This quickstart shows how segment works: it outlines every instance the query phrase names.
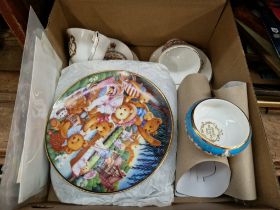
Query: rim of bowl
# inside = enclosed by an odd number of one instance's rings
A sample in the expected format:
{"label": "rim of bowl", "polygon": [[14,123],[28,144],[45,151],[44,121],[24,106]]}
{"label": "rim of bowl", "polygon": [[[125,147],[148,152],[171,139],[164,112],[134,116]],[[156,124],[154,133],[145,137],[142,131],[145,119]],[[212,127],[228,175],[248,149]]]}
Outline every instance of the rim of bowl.
{"label": "rim of bowl", "polygon": [[[244,111],[239,108],[238,106],[233,103],[223,99],[213,98],[207,98],[209,99],[205,99],[198,102],[197,103],[193,108],[191,111],[191,121],[192,127],[197,135],[205,142],[208,144],[212,145],[212,146],[220,148],[225,149],[231,150],[236,149],[241,147],[249,141],[250,141],[250,137],[252,133],[252,131],[249,119],[248,118],[244,112]],[[238,108],[239,111],[241,111],[247,120],[249,126],[249,130],[248,135],[245,140],[240,143],[240,144],[233,146],[224,146],[218,145],[214,143],[210,140],[202,135],[200,131],[197,128],[194,122],[194,112],[197,106],[201,103],[209,100],[219,100],[225,102],[227,102]]]}
{"label": "rim of bowl", "polygon": [[201,57],[198,51],[194,48],[193,47],[186,44],[182,44],[178,45],[174,45],[166,49],[162,52],[161,53],[159,57],[158,58],[158,62],[162,64],[160,61],[161,61],[163,55],[170,51],[175,49],[178,48],[187,48],[193,51],[198,56],[200,65],[198,69],[195,73],[196,73],[200,72],[203,65],[203,62]]}

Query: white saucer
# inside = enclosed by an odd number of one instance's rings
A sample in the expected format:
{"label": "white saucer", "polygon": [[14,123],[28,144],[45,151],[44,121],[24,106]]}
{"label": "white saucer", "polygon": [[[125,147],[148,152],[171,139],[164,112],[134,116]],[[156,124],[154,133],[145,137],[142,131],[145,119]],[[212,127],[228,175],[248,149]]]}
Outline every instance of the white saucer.
{"label": "white saucer", "polygon": [[139,59],[135,52],[131,51],[133,55],[133,60],[138,61],[139,61]]}
{"label": "white saucer", "polygon": [[123,54],[127,59],[128,60],[134,60],[134,56],[135,57],[133,52],[130,50],[128,46],[119,40],[112,38],[110,38],[111,43],[114,43],[115,45],[114,50]]}
{"label": "white saucer", "polygon": [[[199,73],[203,74],[207,77],[208,81],[210,81],[212,77],[212,69],[210,61],[206,54],[203,51],[196,47],[191,45],[187,45],[193,47],[199,54],[203,63],[201,69]],[[163,46],[160,47],[154,51],[150,57],[149,61],[152,62],[158,62],[158,59],[162,52],[162,50]],[[187,76],[186,74],[185,76]]]}

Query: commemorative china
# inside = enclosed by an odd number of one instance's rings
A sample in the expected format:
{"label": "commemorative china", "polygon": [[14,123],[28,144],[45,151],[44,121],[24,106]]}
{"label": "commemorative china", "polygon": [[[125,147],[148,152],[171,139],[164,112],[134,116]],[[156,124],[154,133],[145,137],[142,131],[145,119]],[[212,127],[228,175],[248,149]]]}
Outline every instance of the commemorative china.
{"label": "commemorative china", "polygon": [[110,44],[110,39],[107,37],[96,31],[86,30],[88,29],[74,28],[70,28],[66,30],[69,38],[68,47],[69,49],[70,63],[83,62],[83,61],[96,60],[101,60],[103,59]]}
{"label": "commemorative china", "polygon": [[251,140],[252,133],[250,125],[248,120],[245,114],[241,111],[239,107],[225,100],[219,99],[208,99],[195,103],[189,110],[186,115],[185,122],[186,130],[190,138],[198,148],[210,154],[218,156],[234,156],[240,153],[250,144]]}
{"label": "commemorative china", "polygon": [[132,51],[131,51],[127,45],[120,41],[116,39],[110,38],[110,44],[107,50],[105,55],[104,60],[134,60],[134,56]]}

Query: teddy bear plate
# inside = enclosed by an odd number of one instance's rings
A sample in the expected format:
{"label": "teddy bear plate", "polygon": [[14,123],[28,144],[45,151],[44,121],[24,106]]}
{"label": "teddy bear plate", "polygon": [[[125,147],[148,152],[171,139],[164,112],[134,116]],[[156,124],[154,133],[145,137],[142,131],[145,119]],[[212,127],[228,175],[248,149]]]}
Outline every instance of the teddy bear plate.
{"label": "teddy bear plate", "polygon": [[54,104],[47,124],[45,141],[48,158],[56,170],[66,181],[82,190],[94,193],[114,193],[129,189],[139,184],[148,178],[161,164],[167,154],[172,139],[173,127],[173,120],[170,107],[164,95],[151,81],[139,75],[126,71],[107,71],[93,74],[82,79],[69,88]]}

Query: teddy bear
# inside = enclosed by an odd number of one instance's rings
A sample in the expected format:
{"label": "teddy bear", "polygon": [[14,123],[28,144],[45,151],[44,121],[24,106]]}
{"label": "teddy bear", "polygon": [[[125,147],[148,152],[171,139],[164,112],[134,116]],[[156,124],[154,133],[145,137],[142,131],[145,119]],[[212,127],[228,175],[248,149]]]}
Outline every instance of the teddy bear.
{"label": "teddy bear", "polygon": [[63,138],[67,138],[67,134],[69,129],[72,127],[72,123],[68,120],[64,120],[61,124],[60,122],[60,126],[59,129],[60,133]]}
{"label": "teddy bear", "polygon": [[104,122],[97,123],[96,126],[97,133],[102,137],[104,138],[104,137],[108,136],[114,127],[113,123],[108,122],[106,121],[102,121]]}
{"label": "teddy bear", "polygon": [[97,124],[104,116],[99,112],[95,112],[97,111],[93,110],[89,112],[88,113],[89,119],[86,121],[83,127],[83,131],[85,132],[89,130],[89,129],[93,130],[95,129]]}
{"label": "teddy bear", "polygon": [[124,104],[117,108],[116,113],[115,113],[117,118],[122,121],[123,121],[128,118],[131,113],[132,113],[132,109],[126,104]]}
{"label": "teddy bear", "polygon": [[49,123],[50,123],[51,128],[55,130],[60,130],[61,126],[61,124],[59,120],[55,118],[51,118],[53,119],[50,119]]}
{"label": "teddy bear", "polygon": [[83,136],[79,134],[74,134],[69,138],[67,140],[67,146],[65,146],[64,151],[65,149],[66,153],[70,154],[75,151],[77,151],[83,147],[87,147],[88,146],[88,142],[84,140]]}
{"label": "teddy bear", "polygon": [[154,117],[153,113],[150,111],[147,105],[147,104],[139,102],[140,101],[131,101],[129,102],[136,106],[137,110],[137,117],[135,123],[135,125],[141,125],[143,121],[145,121],[153,119]]}
{"label": "teddy bear", "polygon": [[61,122],[58,119],[54,118],[50,119],[49,123],[51,128],[55,130],[60,132],[60,133],[63,138],[67,138],[69,135],[68,131],[74,127],[81,124],[81,120],[79,116],[77,115],[68,115],[66,119]]}
{"label": "teddy bear", "polygon": [[111,116],[113,121],[118,125],[124,125],[129,126],[133,124],[134,124],[135,120],[137,116],[137,109],[135,105],[131,103],[124,103],[116,109],[115,114],[114,112]]}
{"label": "teddy bear", "polygon": [[88,102],[85,96],[77,93],[77,94],[73,96],[67,100],[66,99],[65,105],[67,109],[69,114],[73,114],[74,115],[78,114],[79,115],[85,110],[88,105]]}
{"label": "teddy bear", "polygon": [[85,123],[82,129],[83,129],[84,132],[86,132],[89,130],[97,130],[97,133],[102,137],[106,137],[111,131],[115,124],[108,122],[108,115],[103,114],[99,112],[94,112],[96,113],[89,113],[90,119],[87,121]]}
{"label": "teddy bear", "polygon": [[153,118],[149,120],[148,120],[143,127],[145,131],[146,132],[152,135],[156,135],[157,133],[157,131],[159,127],[162,123],[162,120],[159,118]]}
{"label": "teddy bear", "polygon": [[147,121],[144,125],[144,126],[137,126],[139,134],[147,141],[150,145],[155,146],[157,147],[161,145],[161,142],[153,137],[152,135],[156,135],[159,127],[162,123],[162,120],[159,118],[154,117],[153,119],[147,120]]}

